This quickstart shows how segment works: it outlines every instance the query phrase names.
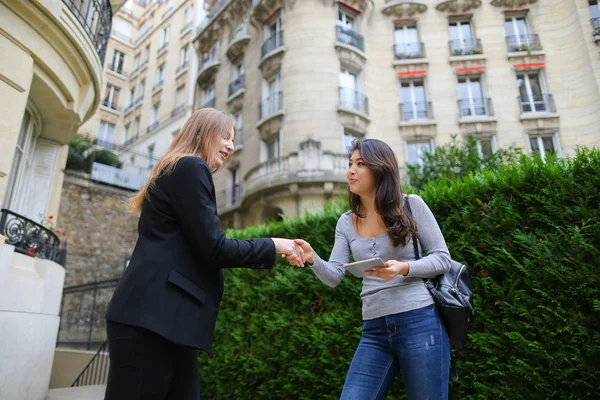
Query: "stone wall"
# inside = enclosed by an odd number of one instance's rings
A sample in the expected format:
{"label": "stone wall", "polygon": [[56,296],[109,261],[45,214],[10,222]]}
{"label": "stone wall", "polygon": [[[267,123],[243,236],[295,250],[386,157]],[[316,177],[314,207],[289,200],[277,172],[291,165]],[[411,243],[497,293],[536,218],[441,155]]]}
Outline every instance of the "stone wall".
{"label": "stone wall", "polygon": [[66,266],[65,286],[80,284],[118,278],[122,275],[124,262],[124,258],[131,255],[137,239],[137,226],[139,215],[126,212],[125,201],[132,196],[132,192],[90,182],[85,174],[66,174],[63,186],[57,226],[65,230],[68,243],[68,252]]}

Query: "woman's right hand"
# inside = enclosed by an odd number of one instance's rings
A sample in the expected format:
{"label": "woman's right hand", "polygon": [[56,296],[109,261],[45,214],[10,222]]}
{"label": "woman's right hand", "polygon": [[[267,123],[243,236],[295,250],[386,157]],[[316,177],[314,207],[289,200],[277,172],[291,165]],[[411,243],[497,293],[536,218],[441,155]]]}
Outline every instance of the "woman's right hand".
{"label": "woman's right hand", "polygon": [[277,255],[280,254],[284,257],[293,265],[299,267],[303,267],[305,259],[304,259],[302,247],[290,239],[276,238],[271,238],[275,245]]}
{"label": "woman's right hand", "polygon": [[314,251],[309,243],[302,239],[295,239],[294,242],[302,248],[304,257],[304,260],[310,264],[314,264],[314,255],[315,255]]}

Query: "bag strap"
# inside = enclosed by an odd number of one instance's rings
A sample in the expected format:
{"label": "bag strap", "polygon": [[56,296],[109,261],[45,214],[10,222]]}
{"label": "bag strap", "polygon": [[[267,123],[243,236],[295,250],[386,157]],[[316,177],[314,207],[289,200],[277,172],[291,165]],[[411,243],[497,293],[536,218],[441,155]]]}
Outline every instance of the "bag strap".
{"label": "bag strap", "polygon": [[[417,260],[421,258],[419,250],[418,242],[418,238],[416,234],[412,235],[414,251],[415,259]],[[408,195],[405,195],[405,201],[407,209],[412,218],[413,216],[410,204],[408,197]]]}

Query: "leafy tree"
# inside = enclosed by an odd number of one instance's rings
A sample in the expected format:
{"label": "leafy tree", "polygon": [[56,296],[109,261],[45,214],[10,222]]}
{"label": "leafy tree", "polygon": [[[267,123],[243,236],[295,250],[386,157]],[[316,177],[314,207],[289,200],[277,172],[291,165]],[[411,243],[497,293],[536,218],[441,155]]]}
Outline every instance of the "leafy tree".
{"label": "leafy tree", "polygon": [[503,164],[513,163],[518,160],[522,153],[520,148],[512,146],[505,149],[499,149],[491,155],[483,155],[478,147],[477,140],[472,136],[467,136],[465,140],[461,142],[457,140],[457,136],[453,134],[451,142],[436,149],[434,153],[426,152],[423,157],[423,163],[420,165],[408,165],[406,166],[411,185],[416,187],[422,189],[431,181],[438,181],[443,178],[452,179],[474,173],[485,169],[492,170],[496,170]]}

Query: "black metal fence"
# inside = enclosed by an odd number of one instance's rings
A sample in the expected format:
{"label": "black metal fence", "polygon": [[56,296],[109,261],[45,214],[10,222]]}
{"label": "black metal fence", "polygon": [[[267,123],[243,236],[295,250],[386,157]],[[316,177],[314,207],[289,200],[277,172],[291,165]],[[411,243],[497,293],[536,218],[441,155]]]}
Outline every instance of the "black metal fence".
{"label": "black metal fence", "polygon": [[32,220],[7,209],[0,209],[0,232],[5,238],[5,243],[14,246],[17,252],[33,257],[51,260],[63,266],[65,265],[67,252],[66,241],[61,242],[58,236],[50,229]]}
{"label": "black metal fence", "polygon": [[523,52],[537,51],[542,50],[541,43],[537,34],[528,34],[524,35],[514,35],[506,37],[508,47],[510,52]]}
{"label": "black metal fence", "polygon": [[468,38],[470,39],[454,40],[449,41],[449,45],[450,51],[451,56],[460,56],[469,55],[482,54],[483,50],[481,40],[476,38]]}
{"label": "black metal fence", "polygon": [[115,279],[67,287],[64,288],[60,315],[60,327],[56,346],[90,350],[99,349],[106,340],[106,327],[105,314],[110,301],[120,279]]}
{"label": "black metal fence", "polygon": [[99,385],[106,384],[108,376],[109,362],[108,344],[106,340],[100,347],[97,352],[73,383],[72,387],[80,386]]}
{"label": "black metal fence", "polygon": [[353,30],[345,28],[341,26],[336,26],[336,37],[339,42],[352,46],[364,52],[365,45],[364,47],[364,38],[359,34]]}
{"label": "black metal fence", "polygon": [[339,87],[340,99],[340,106],[356,110],[365,114],[369,114],[369,109],[368,98],[362,93],[353,89],[341,87]]}
{"label": "black metal fence", "polygon": [[229,87],[229,92],[228,90],[229,96],[230,96],[239,91],[240,90],[245,88],[245,75],[241,75],[237,77],[237,78],[230,82]]}
{"label": "black metal fence", "polygon": [[284,45],[283,36],[283,30],[278,31],[272,36],[265,40],[261,48],[261,58],[270,52]]}
{"label": "black metal fence", "polygon": [[103,65],[112,23],[112,10],[109,0],[63,0],[63,3],[68,7],[79,22],[86,33],[94,45]]}
{"label": "black metal fence", "polygon": [[411,43],[398,43],[393,46],[395,58],[400,60],[403,59],[410,59],[425,58],[425,45],[421,42],[415,42]]}
{"label": "black metal fence", "polygon": [[279,111],[283,109],[282,91],[271,93],[270,92],[270,96],[263,99],[259,105],[259,120],[262,120]]}
{"label": "black metal fence", "polygon": [[419,101],[415,102],[408,102],[400,103],[401,121],[422,120],[433,120],[433,115],[432,106],[431,102],[425,101]]}

